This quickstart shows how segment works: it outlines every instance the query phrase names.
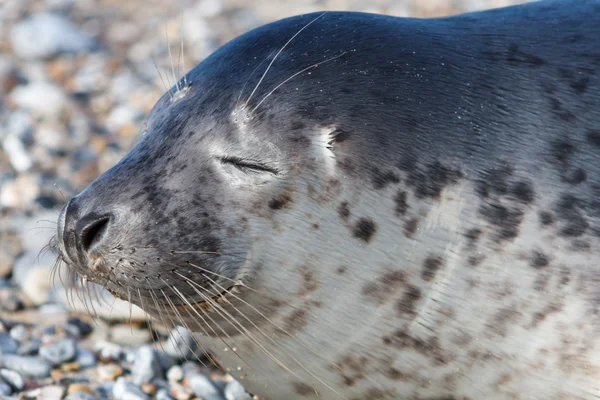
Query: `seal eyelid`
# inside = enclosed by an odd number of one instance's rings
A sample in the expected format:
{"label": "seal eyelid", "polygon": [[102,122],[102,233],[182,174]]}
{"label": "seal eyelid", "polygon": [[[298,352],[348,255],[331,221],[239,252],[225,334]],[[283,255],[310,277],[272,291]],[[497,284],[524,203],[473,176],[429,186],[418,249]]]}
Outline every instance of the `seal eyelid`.
{"label": "seal eyelid", "polygon": [[276,175],[280,174],[278,170],[258,161],[245,159],[235,156],[226,156],[222,157],[219,157],[220,161],[225,164],[230,164],[238,168],[243,170],[248,169],[261,172],[267,172]]}

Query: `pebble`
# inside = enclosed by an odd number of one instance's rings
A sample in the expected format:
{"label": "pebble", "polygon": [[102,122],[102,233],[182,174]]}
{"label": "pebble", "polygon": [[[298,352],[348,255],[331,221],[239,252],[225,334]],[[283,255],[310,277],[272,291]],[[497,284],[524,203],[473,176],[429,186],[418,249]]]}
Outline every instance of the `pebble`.
{"label": "pebble", "polygon": [[200,374],[189,377],[189,386],[194,394],[195,396],[203,398],[205,400],[224,400],[223,396],[212,381],[205,375]]}
{"label": "pebble", "polygon": [[116,382],[113,388],[113,395],[116,400],[150,400],[149,396],[141,390],[141,388],[132,382],[128,381],[123,377],[119,377]]}
{"label": "pebble", "polygon": [[152,396],[156,393],[157,389],[156,385],[152,383],[146,382],[148,383],[143,383],[141,386],[142,391],[146,393],[151,396]]}
{"label": "pebble", "polygon": [[74,383],[68,386],[67,394],[82,393],[86,393],[93,394],[94,392],[87,384],[79,383]]}
{"label": "pebble", "polygon": [[25,85],[18,86],[9,94],[9,100],[16,106],[29,111],[35,114],[51,119],[56,119],[66,108],[69,103],[68,99],[62,88],[55,84],[44,81],[35,81]]}
{"label": "pebble", "polygon": [[63,398],[65,391],[65,387],[58,385],[51,385],[40,388],[39,394],[36,398],[36,400],[59,400]]}
{"label": "pebble", "polygon": [[244,388],[237,380],[232,380],[234,381],[229,382],[225,388],[224,393],[226,400],[252,400],[252,397],[248,394]]}
{"label": "pebble", "polygon": [[22,343],[29,339],[29,331],[25,325],[21,324],[14,326],[10,331],[10,336],[17,341],[17,342]]}
{"label": "pebble", "polygon": [[16,288],[8,287],[10,288],[6,288],[0,289],[0,307],[3,311],[12,312],[16,312],[21,310],[25,307],[20,297]]}
{"label": "pebble", "polygon": [[131,374],[132,378],[132,381],[138,385],[152,381],[153,379],[161,377],[163,373],[162,367],[156,350],[151,345],[142,345],[137,351]]}
{"label": "pebble", "polygon": [[165,353],[177,359],[188,359],[193,356],[192,352],[195,344],[190,332],[184,327],[178,326],[169,332],[169,337],[164,346],[163,345]]}
{"label": "pebble", "polygon": [[95,345],[96,350],[99,354],[99,357],[102,362],[107,362],[119,360],[121,357],[123,352],[122,347],[116,344],[102,340],[96,342],[96,347]]}
{"label": "pebble", "polygon": [[6,208],[14,208],[25,205],[31,206],[34,203],[35,199],[39,194],[39,186],[37,178],[35,175],[27,175],[23,174],[14,179],[5,181],[0,188],[0,206]]}
{"label": "pebble", "polygon": [[175,365],[170,368],[167,373],[167,380],[170,382],[178,382],[184,379],[184,372],[180,365]]}
{"label": "pebble", "polygon": [[13,390],[17,391],[21,391],[25,388],[25,383],[23,378],[18,372],[7,369],[0,369],[0,376],[4,382],[10,385]]}
{"label": "pebble", "polygon": [[91,351],[87,349],[83,348],[78,348],[77,351],[76,361],[80,366],[80,368],[84,369],[94,367],[97,363],[97,359],[95,354]]}
{"label": "pebble", "polygon": [[12,393],[12,389],[7,383],[0,381],[0,398],[2,398],[2,396],[10,396]]}
{"label": "pebble", "polygon": [[10,39],[13,52],[18,56],[27,59],[34,59],[47,58],[62,52],[75,53],[90,50],[94,44],[93,39],[87,34],[81,30],[65,17],[57,14],[47,13],[39,13],[31,16],[15,25],[10,32]]}
{"label": "pebble", "polygon": [[110,337],[112,342],[125,346],[139,346],[145,343],[147,343],[152,339],[151,332],[147,329],[143,329],[133,328],[128,325],[119,324],[112,327],[110,331]]}
{"label": "pebble", "polygon": [[97,397],[91,394],[84,392],[80,392],[72,394],[71,394],[64,398],[64,400],[97,400]]}
{"label": "pebble", "polygon": [[93,331],[93,327],[91,325],[77,317],[72,317],[67,320],[64,326],[64,329],[67,334],[76,338],[80,339],[87,336]]}
{"label": "pebble", "polygon": [[124,372],[122,367],[116,364],[108,364],[99,366],[97,370],[99,379],[103,381],[113,381],[117,378],[121,376]]}
{"label": "pebble", "polygon": [[16,354],[18,349],[18,345],[17,341],[8,334],[4,332],[0,332],[0,354],[4,355],[7,354]]}
{"label": "pebble", "polygon": [[182,385],[178,383],[173,383],[171,386],[170,390],[170,394],[177,400],[190,400],[193,395],[194,394],[191,389]]}
{"label": "pebble", "polygon": [[53,266],[55,262],[55,257],[51,252],[39,253],[39,249],[41,249],[43,245],[36,251],[28,251],[21,255],[16,261],[13,267],[13,280],[21,289],[26,298],[34,305],[41,305],[50,301],[50,292],[51,287],[49,283]]}
{"label": "pebble", "polygon": [[165,389],[159,389],[156,394],[156,400],[174,400],[172,396],[170,395],[169,390]]}
{"label": "pebble", "polygon": [[39,352],[40,356],[44,358],[49,361],[52,365],[57,366],[61,364],[72,360],[76,357],[77,353],[77,348],[76,341],[72,339],[68,338],[59,341],[53,344],[46,345],[41,347]]}
{"label": "pebble", "polygon": [[2,363],[5,368],[16,371],[25,376],[33,378],[45,378],[50,376],[51,370],[51,365],[45,360],[39,357],[29,356],[24,356],[9,354],[2,355]]}
{"label": "pebble", "polygon": [[17,354],[22,355],[37,355],[41,346],[41,341],[38,339],[33,339],[31,340],[26,342],[22,344],[19,348],[17,352]]}

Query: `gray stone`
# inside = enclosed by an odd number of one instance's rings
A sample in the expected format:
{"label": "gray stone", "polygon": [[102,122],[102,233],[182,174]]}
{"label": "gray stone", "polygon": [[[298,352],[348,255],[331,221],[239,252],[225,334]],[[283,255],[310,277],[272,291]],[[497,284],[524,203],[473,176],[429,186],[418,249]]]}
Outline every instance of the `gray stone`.
{"label": "gray stone", "polygon": [[177,359],[190,359],[193,355],[193,351],[195,344],[189,331],[183,327],[179,326],[171,331],[167,340],[164,346],[164,352]]}
{"label": "gray stone", "polygon": [[2,381],[0,381],[0,398],[2,398],[4,396],[10,396],[12,393],[12,388],[6,383]]}
{"label": "gray stone", "polygon": [[22,375],[33,378],[45,378],[50,376],[51,366],[47,361],[39,357],[29,356],[23,356],[11,354],[6,354],[1,357],[1,362],[2,366],[20,373]]}
{"label": "gray stone", "polygon": [[76,361],[77,361],[82,369],[93,367],[97,364],[97,359],[95,354],[91,351],[87,349],[83,348],[78,348],[77,351]]}
{"label": "gray stone", "polygon": [[77,354],[77,350],[76,341],[72,339],[68,338],[52,344],[46,345],[41,347],[39,352],[40,356],[49,361],[52,365],[57,366],[61,364],[66,362],[71,361],[75,358]]}
{"label": "gray stone", "polygon": [[156,400],[174,400],[167,389],[159,389],[156,394]]}
{"label": "gray stone", "polygon": [[18,342],[8,334],[4,332],[0,332],[0,354],[16,354],[18,349]]}
{"label": "gray stone", "polygon": [[21,343],[25,342],[29,337],[29,331],[25,325],[21,324],[14,326],[10,331],[10,336],[18,342]]}
{"label": "gray stone", "polygon": [[225,388],[224,393],[226,400],[252,400],[251,396],[247,393],[243,386],[236,380],[232,380],[234,381],[229,382]]}
{"label": "gray stone", "polygon": [[22,355],[37,355],[41,346],[41,341],[38,339],[33,339],[31,340],[26,342],[22,344],[19,348],[17,352],[17,354]]}
{"label": "gray stone", "polygon": [[7,369],[0,369],[0,376],[4,382],[10,385],[13,390],[19,392],[23,390],[25,386],[25,383],[23,378],[18,372]]}
{"label": "gray stone", "polygon": [[141,388],[132,382],[127,381],[124,377],[119,377],[116,382],[113,388],[113,395],[116,400],[150,400],[149,396],[141,390]]}
{"label": "gray stone", "polygon": [[154,379],[162,377],[163,371],[157,352],[151,345],[145,345],[140,347],[137,351],[134,363],[131,372],[132,380],[135,384],[140,385],[144,383],[152,381]]}
{"label": "gray stone", "polygon": [[189,385],[195,396],[200,397],[206,400],[225,400],[222,394],[218,389],[214,383],[205,375],[201,374],[189,377]]}

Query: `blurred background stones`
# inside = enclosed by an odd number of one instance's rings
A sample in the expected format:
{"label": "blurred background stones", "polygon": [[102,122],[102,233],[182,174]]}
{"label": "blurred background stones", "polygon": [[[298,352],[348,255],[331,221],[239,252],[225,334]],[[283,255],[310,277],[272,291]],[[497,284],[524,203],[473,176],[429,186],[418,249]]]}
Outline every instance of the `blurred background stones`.
{"label": "blurred background stones", "polygon": [[[229,400],[249,398],[241,384],[209,364],[184,328],[170,330],[155,323],[149,324],[143,311],[111,296],[98,285],[91,292],[99,301],[84,300],[81,290],[64,290],[65,271],[54,271],[55,255],[45,247],[55,231],[57,214],[63,203],[120,159],[134,144],[144,118],[165,89],[155,68],[154,61],[173,83],[167,45],[172,45],[173,57],[177,61],[181,40],[186,48],[178,77],[223,44],[246,31],[276,19],[307,12],[327,10],[352,10],[418,17],[440,16],[524,2],[520,0],[291,0],[276,1],[206,0],[149,1],[145,0],[1,0],[0,11],[0,398],[18,398],[19,393],[46,399],[178,399],[204,398]],[[89,317],[92,308],[98,317]]]}

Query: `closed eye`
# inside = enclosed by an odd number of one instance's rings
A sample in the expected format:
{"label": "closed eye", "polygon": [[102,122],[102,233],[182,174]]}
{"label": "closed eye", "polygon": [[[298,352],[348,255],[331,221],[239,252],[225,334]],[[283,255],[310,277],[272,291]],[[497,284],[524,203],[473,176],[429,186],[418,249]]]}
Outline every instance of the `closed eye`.
{"label": "closed eye", "polygon": [[280,174],[278,170],[262,163],[254,160],[249,160],[234,156],[226,156],[224,157],[220,157],[220,161],[225,164],[230,164],[241,170],[245,171],[250,170],[260,172],[267,172],[276,175]]}

